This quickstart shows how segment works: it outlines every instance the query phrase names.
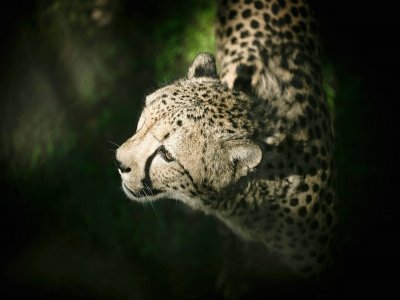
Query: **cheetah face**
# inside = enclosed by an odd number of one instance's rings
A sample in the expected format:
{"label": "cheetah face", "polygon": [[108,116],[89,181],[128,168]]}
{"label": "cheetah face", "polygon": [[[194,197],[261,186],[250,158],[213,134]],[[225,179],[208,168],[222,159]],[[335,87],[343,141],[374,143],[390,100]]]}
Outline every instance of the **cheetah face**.
{"label": "cheetah face", "polygon": [[214,57],[209,54],[200,54],[195,60],[189,70],[187,79],[180,80],[153,93],[146,98],[146,104],[140,118],[136,133],[117,150],[116,156],[122,181],[122,188],[130,199],[142,202],[165,198],[170,198],[182,201],[195,208],[201,208],[201,199],[215,197],[224,192],[242,177],[245,176],[259,165],[262,155],[260,147],[251,140],[253,130],[247,114],[250,100],[245,94],[231,91],[217,79]]}

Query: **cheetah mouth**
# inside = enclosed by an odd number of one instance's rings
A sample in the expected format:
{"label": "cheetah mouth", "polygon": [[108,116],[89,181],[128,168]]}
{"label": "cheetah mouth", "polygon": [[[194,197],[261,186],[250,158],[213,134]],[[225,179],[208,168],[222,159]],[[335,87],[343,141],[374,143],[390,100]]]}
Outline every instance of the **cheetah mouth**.
{"label": "cheetah mouth", "polygon": [[138,199],[149,198],[153,196],[155,196],[161,193],[163,191],[155,189],[151,189],[147,187],[139,190],[138,191],[134,191],[130,188],[123,182],[123,188],[124,192],[128,195],[129,198],[134,198]]}

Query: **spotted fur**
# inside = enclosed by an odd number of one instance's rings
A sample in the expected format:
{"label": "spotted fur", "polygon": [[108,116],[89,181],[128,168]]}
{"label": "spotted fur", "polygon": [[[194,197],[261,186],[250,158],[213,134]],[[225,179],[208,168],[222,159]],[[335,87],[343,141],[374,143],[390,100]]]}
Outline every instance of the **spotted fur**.
{"label": "spotted fur", "polygon": [[316,274],[323,270],[330,260],[330,249],[335,221],[334,202],[334,188],[333,137],[329,113],[322,89],[317,32],[317,25],[307,4],[302,0],[267,0],[263,1],[229,0],[219,3],[217,33],[217,56],[221,71],[218,77],[213,55],[205,53],[198,55],[189,70],[187,77],[160,89],[148,96],[136,133],[119,148],[117,153],[124,190],[130,199],[142,202],[168,198],[178,199],[194,208],[215,215],[242,238],[263,243],[271,254],[277,256],[297,273],[306,276]]}

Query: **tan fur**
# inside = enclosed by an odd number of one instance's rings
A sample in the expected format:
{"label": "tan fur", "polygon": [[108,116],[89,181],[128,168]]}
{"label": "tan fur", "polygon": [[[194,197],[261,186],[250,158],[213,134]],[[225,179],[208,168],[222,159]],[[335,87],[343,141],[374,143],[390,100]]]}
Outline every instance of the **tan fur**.
{"label": "tan fur", "polygon": [[230,1],[219,7],[219,23],[217,27],[218,57],[221,67],[221,81],[218,77],[213,56],[205,53],[198,56],[189,69],[187,77],[159,90],[148,96],[137,133],[118,149],[117,153],[124,190],[131,199],[138,201],[150,201],[163,198],[174,198],[204,212],[214,214],[243,238],[263,243],[269,253],[276,255],[298,274],[307,276],[319,273],[328,263],[335,219],[334,202],[333,138],[328,110],[321,89],[318,40],[314,29],[315,23],[309,8],[304,1]]}

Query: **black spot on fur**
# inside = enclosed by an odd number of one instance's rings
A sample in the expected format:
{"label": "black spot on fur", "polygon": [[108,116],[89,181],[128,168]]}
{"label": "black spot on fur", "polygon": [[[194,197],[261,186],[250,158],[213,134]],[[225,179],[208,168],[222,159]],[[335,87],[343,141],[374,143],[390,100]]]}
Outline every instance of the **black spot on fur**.
{"label": "black spot on fur", "polygon": [[258,21],[254,20],[252,20],[250,24],[252,28],[256,29],[259,28],[259,24]]}
{"label": "black spot on fur", "polygon": [[291,16],[289,14],[285,14],[284,18],[286,23],[286,24],[290,24],[292,20]]}
{"label": "black spot on fur", "polygon": [[304,85],[302,81],[299,77],[295,76],[293,76],[292,81],[291,79],[290,85],[297,89],[299,89],[303,88]]}
{"label": "black spot on fur", "polygon": [[245,30],[241,32],[240,35],[241,38],[245,38],[249,36],[249,32],[246,30]]}
{"label": "black spot on fur", "polygon": [[226,32],[226,36],[229,37],[232,33],[232,27],[228,27],[228,28]]}
{"label": "black spot on fur", "polygon": [[289,40],[292,40],[293,39],[293,35],[292,32],[288,31],[285,31],[284,34],[285,38]]}
{"label": "black spot on fur", "polygon": [[262,9],[263,7],[263,5],[261,1],[255,1],[254,4],[255,8],[258,9]]}
{"label": "black spot on fur", "polygon": [[279,209],[281,207],[277,204],[274,204],[270,205],[269,209],[272,211],[275,211]]}
{"label": "black spot on fur", "polygon": [[298,212],[299,216],[304,217],[307,215],[307,208],[304,206],[303,206],[299,208]]}
{"label": "black spot on fur", "polygon": [[299,190],[303,192],[305,192],[309,190],[309,188],[308,184],[304,183],[303,183],[299,186]]}
{"label": "black spot on fur", "polygon": [[235,89],[247,92],[251,91],[251,81],[255,70],[254,66],[250,65],[241,64],[237,66],[236,71],[237,77],[234,82],[234,87]]}
{"label": "black spot on fur", "polygon": [[297,93],[295,96],[295,101],[297,101],[301,103],[303,103],[305,100],[305,95],[300,93]]}
{"label": "black spot on fur", "polygon": [[291,199],[289,204],[291,205],[289,206],[296,206],[300,203],[299,202],[297,198],[293,198]]}
{"label": "black spot on fur", "polygon": [[260,55],[262,59],[265,66],[268,66],[269,58],[269,54],[266,49],[262,49],[261,51],[260,49]]}
{"label": "black spot on fur", "polygon": [[273,3],[272,6],[272,10],[273,14],[277,15],[279,13],[280,7],[275,3]]}
{"label": "black spot on fur", "polygon": [[301,128],[305,128],[307,124],[307,120],[304,116],[300,116],[299,119],[299,125]]}
{"label": "black spot on fur", "polygon": [[242,27],[243,29],[243,24],[242,23],[238,23],[236,26],[236,30],[239,31]]}
{"label": "black spot on fur", "polygon": [[236,17],[237,13],[237,11],[235,10],[231,10],[229,13],[228,18],[230,19],[234,19]]}
{"label": "black spot on fur", "polygon": [[286,1],[284,0],[278,0],[278,2],[281,8],[284,8],[286,5]]}
{"label": "black spot on fur", "polygon": [[285,18],[282,18],[278,19],[277,23],[278,27],[283,27],[286,23],[286,22]]}
{"label": "black spot on fur", "polygon": [[291,10],[291,14],[295,17],[297,17],[299,14],[299,12],[297,8],[296,7],[292,7]]}
{"label": "black spot on fur", "polygon": [[300,52],[300,53],[297,54],[294,60],[294,62],[295,64],[300,66],[305,64],[307,60],[307,58],[304,54]]}
{"label": "black spot on fur", "polygon": [[250,17],[251,15],[251,10],[249,9],[247,9],[242,12],[242,17],[246,19]]}

